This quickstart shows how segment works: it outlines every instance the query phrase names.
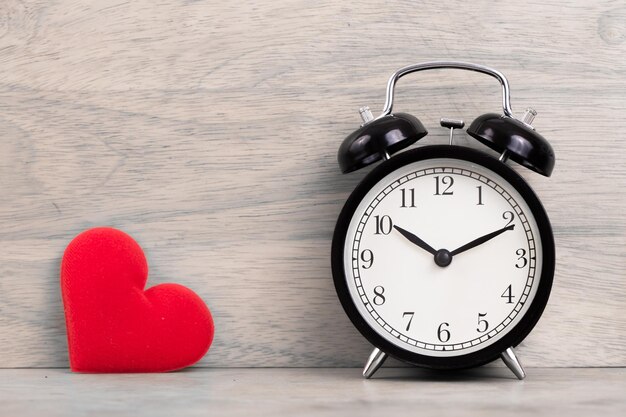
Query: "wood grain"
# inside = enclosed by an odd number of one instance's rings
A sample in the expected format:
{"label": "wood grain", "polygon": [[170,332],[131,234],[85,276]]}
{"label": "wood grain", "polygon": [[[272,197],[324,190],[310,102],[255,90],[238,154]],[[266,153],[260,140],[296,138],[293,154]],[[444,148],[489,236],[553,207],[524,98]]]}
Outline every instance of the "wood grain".
{"label": "wood grain", "polygon": [[[358,125],[358,106],[382,107],[387,76],[400,66],[430,59],[462,59],[496,67],[510,78],[514,111],[531,105],[540,112],[534,126],[554,145],[558,163],[550,180],[518,168],[540,196],[553,222],[557,245],[557,271],[552,297],[541,323],[518,350],[526,366],[626,366],[626,216],[626,143],[622,138],[626,122],[626,9],[622,1],[532,1],[515,4],[486,1],[402,1],[382,6],[377,2],[289,1],[228,3],[136,0],[132,2],[38,1],[4,0],[0,9],[0,259],[0,367],[67,367],[65,333],[58,284],[59,263],[65,246],[80,230],[97,225],[113,225],[133,235],[145,249],[151,268],[149,285],[172,280],[190,286],[206,300],[215,315],[217,332],[214,346],[200,364],[210,366],[354,366],[362,364],[370,347],[348,322],[335,295],[329,267],[330,238],[342,204],[367,170],[342,176],[335,161],[339,142]],[[447,133],[437,126],[441,116],[470,120],[487,111],[499,111],[498,83],[479,75],[451,71],[429,73],[399,83],[396,108],[417,114],[431,132],[420,144],[443,143]],[[461,137],[467,146],[480,146]]]}
{"label": "wood grain", "polygon": [[626,369],[605,368],[587,369],[530,369],[528,378],[523,382],[517,380],[505,369],[480,369],[451,374],[442,374],[404,368],[384,369],[373,380],[363,381],[359,369],[301,369],[200,369],[163,374],[117,375],[80,375],[57,369],[0,370],[0,391],[5,396],[0,403],[0,416],[56,416],[69,417],[89,415],[104,416],[181,416],[216,415],[228,417],[257,415],[278,416],[345,416],[348,411],[360,416],[403,415],[419,410],[419,416],[478,416],[493,417],[585,416],[594,415],[622,417],[626,411]]}

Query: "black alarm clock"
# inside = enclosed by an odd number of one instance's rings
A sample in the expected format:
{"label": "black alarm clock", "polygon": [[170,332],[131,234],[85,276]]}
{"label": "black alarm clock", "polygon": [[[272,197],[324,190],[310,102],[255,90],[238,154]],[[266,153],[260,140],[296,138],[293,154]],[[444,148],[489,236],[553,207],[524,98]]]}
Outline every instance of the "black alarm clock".
{"label": "black alarm clock", "polygon": [[[501,358],[520,380],[526,375],[513,350],[530,332],[538,321],[548,301],[555,268],[554,238],[546,211],[527,182],[506,163],[511,160],[544,176],[551,175],[556,160],[550,144],[531,125],[536,112],[529,108],[523,117],[517,119],[511,110],[509,82],[501,72],[481,65],[454,62],[429,62],[403,67],[388,80],[385,109],[376,119],[366,106],[360,110],[364,124],[343,141],[337,154],[341,170],[346,174],[382,160],[361,182],[349,197],[337,221],[332,244],[332,269],[336,290],[343,308],[354,325],[375,347],[366,364],[362,375],[370,378],[389,355],[414,365],[437,369],[460,369],[478,366]],[[405,150],[428,133],[417,117],[404,113],[392,113],[395,84],[400,77],[413,72],[443,68],[475,71],[495,77],[501,83],[503,114],[488,113],[478,117],[466,130],[469,135],[498,153],[499,158],[475,149],[453,145],[454,130],[465,127],[462,120],[441,119],[441,125],[450,129],[450,143]]]}

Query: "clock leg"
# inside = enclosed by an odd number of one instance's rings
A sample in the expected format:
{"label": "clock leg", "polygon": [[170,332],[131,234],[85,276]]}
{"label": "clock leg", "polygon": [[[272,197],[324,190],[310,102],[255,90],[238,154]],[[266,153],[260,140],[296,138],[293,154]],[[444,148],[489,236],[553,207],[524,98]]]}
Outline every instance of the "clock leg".
{"label": "clock leg", "polygon": [[363,370],[363,376],[367,379],[371,378],[376,371],[380,368],[386,359],[388,355],[377,348],[375,348],[370,355]]}
{"label": "clock leg", "polygon": [[518,379],[523,380],[526,375],[524,370],[516,356],[514,351],[512,347],[510,347],[500,354],[503,361],[506,365],[515,375]]}

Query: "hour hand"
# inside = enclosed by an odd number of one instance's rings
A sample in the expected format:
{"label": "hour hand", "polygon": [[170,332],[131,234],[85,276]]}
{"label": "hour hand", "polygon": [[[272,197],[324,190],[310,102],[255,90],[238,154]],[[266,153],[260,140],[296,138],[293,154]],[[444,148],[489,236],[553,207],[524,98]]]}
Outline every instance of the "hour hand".
{"label": "hour hand", "polygon": [[433,255],[436,255],[437,251],[417,236],[415,234],[411,233],[404,229],[396,225],[392,226],[401,234],[411,242],[430,253]]}

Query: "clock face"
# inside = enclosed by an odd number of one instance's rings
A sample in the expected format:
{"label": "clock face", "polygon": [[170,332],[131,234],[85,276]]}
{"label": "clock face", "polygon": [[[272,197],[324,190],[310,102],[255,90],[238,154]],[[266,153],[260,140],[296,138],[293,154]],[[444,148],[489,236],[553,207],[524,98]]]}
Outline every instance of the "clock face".
{"label": "clock face", "polygon": [[[342,242],[333,242],[341,248],[342,288],[349,298],[350,310],[358,315],[359,326],[401,351],[442,359],[475,354],[495,345],[520,325],[529,314],[539,290],[546,261],[543,240],[547,232],[540,230],[535,204],[532,209],[528,200],[536,199],[530,188],[519,190],[509,180],[521,181],[520,177],[503,164],[476,151],[455,147],[432,147],[441,149],[438,157],[420,159],[405,157],[402,164],[389,172],[375,173],[360,190],[357,201],[353,200],[347,213],[343,213]],[[468,154],[490,159],[489,166],[459,156]],[[553,269],[553,255],[548,250],[548,269]],[[539,203],[542,226],[548,220]],[[542,296],[541,309],[545,304],[548,295]],[[454,158],[442,156],[461,152]],[[550,270],[548,290],[553,276]],[[527,322],[523,327],[530,332]]]}

